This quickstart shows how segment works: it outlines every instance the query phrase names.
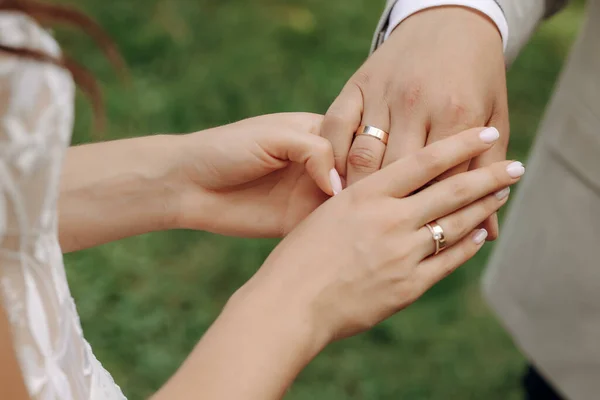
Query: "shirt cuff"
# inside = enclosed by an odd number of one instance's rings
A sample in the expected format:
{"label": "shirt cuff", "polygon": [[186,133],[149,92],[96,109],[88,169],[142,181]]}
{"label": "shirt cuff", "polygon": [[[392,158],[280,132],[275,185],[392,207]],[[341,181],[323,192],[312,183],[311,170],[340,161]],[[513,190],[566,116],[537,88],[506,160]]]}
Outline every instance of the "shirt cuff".
{"label": "shirt cuff", "polygon": [[410,16],[420,11],[430,8],[452,5],[471,8],[479,11],[488,16],[495,24],[500,32],[502,38],[504,50],[506,50],[508,41],[509,30],[507,21],[502,9],[494,0],[398,0],[394,6],[390,15],[388,27],[383,39],[387,39],[393,30],[402,22]]}

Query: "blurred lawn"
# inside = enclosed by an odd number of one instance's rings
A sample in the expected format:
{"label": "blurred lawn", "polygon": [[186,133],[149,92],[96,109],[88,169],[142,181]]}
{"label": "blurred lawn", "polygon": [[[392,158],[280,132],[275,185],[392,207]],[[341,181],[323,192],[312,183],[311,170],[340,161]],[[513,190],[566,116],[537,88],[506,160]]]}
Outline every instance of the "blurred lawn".
{"label": "blurred lawn", "polygon": [[[77,0],[77,4],[93,16],[114,36],[132,71],[130,86],[123,86],[91,42],[71,29],[58,31],[64,46],[96,73],[105,84],[110,127],[107,138],[166,132],[189,132],[260,114],[284,111],[324,112],[339,90],[365,58],[382,3],[369,0],[324,1],[320,0],[219,0],[131,0],[112,2]],[[72,289],[87,336],[97,355],[131,399],[142,399],[160,386],[177,367],[216,316],[229,295],[257,269],[276,242],[268,240],[241,240],[188,231],[144,235],[65,257]],[[489,246],[478,258],[432,290],[414,306],[362,336],[331,346],[302,374],[288,396],[291,400],[322,399],[520,399],[518,386],[523,360],[483,303],[478,290],[478,278],[489,252]],[[509,74],[512,119],[511,156],[523,159],[527,152],[556,77],[580,22],[582,3],[577,1],[570,9],[544,26]],[[80,98],[74,143],[90,141],[90,109]]]}

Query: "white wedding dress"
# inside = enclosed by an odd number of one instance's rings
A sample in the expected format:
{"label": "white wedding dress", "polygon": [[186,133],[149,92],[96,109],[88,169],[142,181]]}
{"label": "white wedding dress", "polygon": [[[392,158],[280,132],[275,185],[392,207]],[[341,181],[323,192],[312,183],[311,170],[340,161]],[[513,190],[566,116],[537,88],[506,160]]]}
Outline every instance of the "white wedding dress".
{"label": "white wedding dress", "polygon": [[[113,400],[125,399],[119,388],[93,355],[91,348],[83,336],[78,315],[68,287],[57,232],[57,199],[63,158],[71,137],[74,107],[74,84],[69,73],[53,65],[25,60],[0,51],[0,298],[7,313],[12,330],[14,346],[29,393],[32,400]],[[0,12],[0,43],[6,46],[30,48],[58,56],[60,51],[55,39],[28,17],[14,12]]]}

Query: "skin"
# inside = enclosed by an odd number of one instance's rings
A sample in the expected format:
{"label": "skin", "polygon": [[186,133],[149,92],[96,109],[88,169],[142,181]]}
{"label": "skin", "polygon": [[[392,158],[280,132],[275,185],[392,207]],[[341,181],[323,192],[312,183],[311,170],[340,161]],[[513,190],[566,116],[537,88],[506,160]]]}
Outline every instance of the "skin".
{"label": "skin", "polygon": [[[517,182],[523,169],[506,161],[452,177],[421,191],[416,191],[433,178],[495,148],[493,141],[482,139],[481,128],[469,130],[437,143],[389,165],[316,207],[334,193],[330,180],[334,157],[327,140],[311,133],[322,117],[300,113],[253,118],[231,125],[183,136],[158,136],[97,144],[68,150],[60,197],[60,241],[72,250],[152,230],[183,227],[233,233],[242,232],[257,236],[293,229],[267,259],[256,275],[233,295],[222,312],[175,375],[160,389],[153,399],[280,399],[299,372],[329,343],[361,332],[410,305],[426,290],[472,257],[482,247],[486,232],[476,228],[507,201],[506,196],[500,199],[493,194]],[[435,219],[445,228],[449,248],[433,257],[434,244],[424,224]],[[1,358],[1,376],[19,376],[14,358]],[[27,400],[18,379],[5,379],[8,388],[16,393],[14,400]],[[0,345],[7,345],[9,326],[0,323]],[[308,211],[305,203],[289,201],[296,195],[317,209]],[[256,218],[251,212],[272,218]],[[235,219],[222,218],[232,212]],[[234,227],[237,217],[241,228]]]}
{"label": "skin", "polygon": [[[62,179],[59,205],[60,223],[60,242],[64,252],[79,250],[126,237],[166,229],[197,229],[227,235],[250,237],[279,237],[285,235],[300,221],[333,194],[330,181],[333,158],[330,142],[316,134],[323,116],[306,113],[284,113],[251,118],[232,124],[186,135],[161,135],[73,147],[68,150]],[[107,168],[106,159],[112,160]]]}
{"label": "skin", "polygon": [[[489,167],[456,176],[414,195],[409,194],[432,178],[489,149],[491,145],[483,143],[478,136],[479,130],[471,130],[430,147],[395,163],[346,190],[320,207],[306,219],[275,249],[255,276],[232,297],[221,315],[201,340],[183,366],[159,392],[154,399],[192,399],[198,396],[219,399],[280,399],[299,372],[329,343],[364,331],[408,306],[430,287],[473,256],[481,247],[485,238],[476,230],[477,242],[472,231],[506,202],[506,198],[498,199],[493,193],[519,181],[507,173],[508,161],[496,163]],[[434,257],[431,236],[422,223],[436,218],[445,225],[451,247]]]}
{"label": "skin", "polygon": [[[472,9],[451,6],[427,9],[411,16],[401,23],[384,43],[367,60],[348,81],[327,112],[322,128],[323,136],[332,141],[336,167],[349,186],[397,160],[407,156],[426,146],[470,128],[481,126],[493,126],[499,130],[501,137],[494,149],[481,156],[465,162],[438,178],[442,179],[457,173],[489,165],[505,159],[509,135],[509,128],[505,66],[501,36],[493,22],[486,16]],[[353,134],[361,124],[372,125],[390,133],[387,147],[377,140],[366,136],[360,136],[353,140]],[[489,239],[494,240],[499,233],[495,215],[485,225],[490,232]]]}
{"label": "skin", "polygon": [[[402,23],[380,49],[355,73],[330,108],[324,121],[313,115],[268,116],[181,137],[160,136],[70,148],[66,158],[60,198],[60,242],[68,252],[147,232],[175,228],[189,228],[242,236],[288,236],[269,257],[256,275],[231,298],[224,310],[171,380],[155,395],[155,399],[229,398],[280,399],[296,376],[328,343],[363,331],[412,303],[425,291],[475,254],[482,247],[480,225],[507,201],[492,194],[518,180],[507,175],[505,158],[509,132],[504,63],[500,38],[495,27],[484,15],[458,7],[442,7],[419,12]],[[12,348],[8,320],[0,306],[0,386],[12,400],[29,399]],[[445,228],[451,248],[433,257],[431,235],[422,224],[435,219]],[[391,133],[387,148],[369,137],[351,138],[361,123],[378,127]],[[317,209],[333,192],[329,172],[334,165],[351,187]],[[477,141],[479,130],[457,133],[476,126],[496,126],[501,137],[495,146]],[[492,240],[497,236],[497,223],[492,218],[486,223]],[[322,121],[323,137],[331,141],[331,147],[317,135],[301,136],[317,132]],[[442,182],[411,195],[432,180],[447,178]]]}

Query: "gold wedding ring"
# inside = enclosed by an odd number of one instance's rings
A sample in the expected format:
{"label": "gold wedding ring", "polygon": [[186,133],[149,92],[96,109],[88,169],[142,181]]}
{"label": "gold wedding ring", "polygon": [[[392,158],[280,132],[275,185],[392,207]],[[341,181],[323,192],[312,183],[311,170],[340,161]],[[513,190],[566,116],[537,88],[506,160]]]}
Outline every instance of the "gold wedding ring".
{"label": "gold wedding ring", "polygon": [[425,225],[430,231],[433,239],[435,243],[435,251],[434,255],[438,254],[445,249],[447,244],[443,228],[436,222],[434,221]]}
{"label": "gold wedding ring", "polygon": [[356,137],[362,135],[370,136],[375,138],[381,141],[385,145],[387,145],[388,141],[389,134],[381,129],[372,126],[366,125],[361,125],[356,132],[354,136]]}

